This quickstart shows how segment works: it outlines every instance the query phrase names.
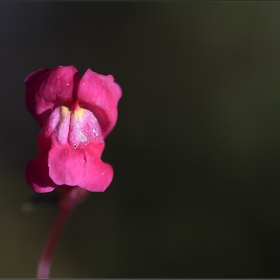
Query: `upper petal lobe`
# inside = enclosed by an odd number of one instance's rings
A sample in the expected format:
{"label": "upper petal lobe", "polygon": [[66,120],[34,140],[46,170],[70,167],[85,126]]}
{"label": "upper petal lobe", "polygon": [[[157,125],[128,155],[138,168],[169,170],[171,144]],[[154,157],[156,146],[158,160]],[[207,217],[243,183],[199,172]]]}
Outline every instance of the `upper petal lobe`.
{"label": "upper petal lobe", "polygon": [[88,69],[85,73],[81,80],[79,84],[78,91],[78,100],[82,107],[92,111],[98,120],[105,138],[111,131],[115,125],[117,120],[117,105],[122,93],[121,89],[118,84],[114,82],[114,79],[112,75],[105,76],[94,72]]}
{"label": "upper petal lobe", "polygon": [[25,79],[26,89],[26,105],[29,111],[41,126],[43,126],[53,110],[57,107],[63,105],[68,107],[72,107],[75,102],[76,91],[80,78],[78,72],[76,68],[72,66],[62,66],[64,67],[57,66],[51,70],[41,69],[37,71],[32,73]]}

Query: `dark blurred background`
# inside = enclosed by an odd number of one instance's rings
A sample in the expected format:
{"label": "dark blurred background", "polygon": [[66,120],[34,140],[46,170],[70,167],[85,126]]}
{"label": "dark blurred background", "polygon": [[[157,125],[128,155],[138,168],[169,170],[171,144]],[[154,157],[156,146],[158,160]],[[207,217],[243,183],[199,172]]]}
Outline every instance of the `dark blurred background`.
{"label": "dark blurred background", "polygon": [[82,75],[88,68],[105,75],[112,74],[123,89],[123,96],[119,104],[119,121],[107,140],[103,160],[114,165],[115,176],[111,186],[103,193],[94,193],[74,211],[56,251],[51,272],[52,277],[100,278],[203,277],[280,277],[280,131],[280,2],[135,2],[0,2],[1,105],[0,172],[1,178],[0,229],[0,277],[34,277],[43,243],[59,208],[43,204],[28,215],[20,211],[22,204],[35,193],[26,183],[24,174],[26,162],[38,155],[36,143],[39,127],[26,110],[24,100],[25,87],[23,81],[28,74],[40,68],[52,68],[57,65],[74,65]]}

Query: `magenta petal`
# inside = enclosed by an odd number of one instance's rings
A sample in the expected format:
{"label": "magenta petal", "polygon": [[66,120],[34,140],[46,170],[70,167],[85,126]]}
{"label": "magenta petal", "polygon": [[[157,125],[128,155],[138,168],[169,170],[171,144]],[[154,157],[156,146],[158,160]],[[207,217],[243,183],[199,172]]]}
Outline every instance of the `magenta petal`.
{"label": "magenta petal", "polygon": [[106,76],[98,74],[88,69],[85,73],[81,80],[79,84],[78,91],[78,99],[80,106],[93,112],[98,120],[102,130],[103,137],[106,137],[113,128],[117,120],[117,104],[122,94],[121,89],[118,84],[114,82],[114,78],[110,75]]}
{"label": "magenta petal", "polygon": [[108,187],[112,180],[113,176],[113,171],[112,167],[108,164],[102,162],[98,155],[88,149],[76,149],[70,146],[62,145],[57,145],[49,151],[49,157],[48,161],[49,165],[49,173],[51,178],[57,185],[61,185],[78,186],[93,192],[102,192]]}
{"label": "magenta petal", "polygon": [[68,140],[69,129],[70,119],[70,112],[67,107],[62,106],[55,109],[45,123],[38,137],[38,146],[40,151],[50,147],[53,140],[54,141],[58,142],[61,144],[66,144]]}
{"label": "magenta petal", "polygon": [[45,123],[48,118],[55,107],[63,105],[70,107],[75,103],[76,93],[76,88],[78,85],[80,78],[77,69],[73,66],[58,66],[50,70],[42,69],[32,73],[25,79],[26,89],[26,105],[29,111],[41,126]]}
{"label": "magenta petal", "polygon": [[53,181],[49,176],[48,159],[48,150],[44,150],[46,151],[42,151],[36,159],[32,160],[27,164],[26,169],[26,178],[27,182],[34,190],[35,191],[39,193],[44,193],[53,191],[55,189],[56,185]]}
{"label": "magenta petal", "polygon": [[40,69],[36,71],[35,71],[30,74],[25,78],[24,82],[27,87],[31,86],[33,83],[34,82],[40,78],[44,73],[45,75],[45,73],[50,71],[51,70],[47,69],[41,68],[43,69]]}
{"label": "magenta petal", "polygon": [[89,150],[88,150],[86,154],[86,159],[87,163],[85,167],[85,172],[83,180],[79,185],[81,187],[88,190],[88,191],[97,192],[101,192],[105,191],[112,181],[114,173],[111,165],[107,163],[105,163],[97,156]]}
{"label": "magenta petal", "polygon": [[[69,132],[69,142],[72,146],[77,145],[77,146],[82,145],[87,145],[91,143],[96,143],[94,144],[101,143],[104,147],[104,143],[100,127],[98,122],[93,113],[88,110],[80,108],[76,110],[71,114],[71,120]],[[102,149],[99,155],[101,155]]]}

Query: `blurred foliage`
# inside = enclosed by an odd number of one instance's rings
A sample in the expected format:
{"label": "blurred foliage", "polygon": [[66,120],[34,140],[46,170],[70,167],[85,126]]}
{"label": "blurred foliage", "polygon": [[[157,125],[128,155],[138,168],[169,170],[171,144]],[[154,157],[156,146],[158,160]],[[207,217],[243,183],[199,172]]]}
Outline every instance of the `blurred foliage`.
{"label": "blurred foliage", "polygon": [[103,159],[113,165],[115,172],[113,183],[104,193],[93,193],[73,214],[58,246],[53,262],[52,277],[100,278],[173,277],[186,278],[223,277],[280,278],[280,190],[279,186],[280,148],[280,94],[280,51],[280,3],[276,2],[156,2],[152,3],[114,2],[0,2],[1,80],[2,86],[0,172],[2,180],[1,227],[0,277],[35,277],[36,266],[45,238],[59,208],[43,205],[27,215],[20,212],[21,205],[34,193],[25,182],[24,172],[26,162],[37,155],[36,140],[39,128],[24,106],[24,78],[31,72],[41,68],[51,68],[57,65],[75,65],[82,75],[88,67],[102,74],[112,74],[124,91],[119,107],[119,118],[116,128],[108,138]]}

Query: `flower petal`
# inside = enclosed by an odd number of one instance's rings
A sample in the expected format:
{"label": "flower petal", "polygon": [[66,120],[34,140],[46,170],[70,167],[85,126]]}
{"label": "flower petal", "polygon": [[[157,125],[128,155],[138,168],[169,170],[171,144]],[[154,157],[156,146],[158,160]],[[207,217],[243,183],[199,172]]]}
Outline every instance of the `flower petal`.
{"label": "flower petal", "polygon": [[73,145],[71,146],[77,145],[75,146],[82,145],[87,145],[92,142],[97,143],[104,143],[104,142],[99,124],[93,113],[88,110],[80,108],[76,110],[71,114],[71,118],[69,134],[69,143]]}
{"label": "flower petal", "polygon": [[53,181],[49,176],[48,159],[48,150],[43,150],[36,159],[29,161],[26,167],[26,178],[27,182],[34,190],[35,191],[39,193],[44,193],[53,191],[55,189],[56,185]]}
{"label": "flower petal", "polygon": [[73,66],[57,66],[51,70],[41,69],[37,71],[32,73],[25,79],[26,89],[26,105],[29,111],[41,126],[43,126],[47,119],[55,108],[63,105],[71,108],[75,102],[77,93],[76,89],[79,83],[80,78],[77,69]]}
{"label": "flower petal", "polygon": [[103,192],[108,187],[112,180],[113,176],[113,169],[109,164],[103,163],[99,156],[93,151],[89,149],[90,145],[86,149],[74,148],[69,145],[55,145],[49,152],[49,156],[48,161],[50,178],[58,185],[78,186],[93,192]]}
{"label": "flower petal", "polygon": [[67,107],[63,106],[62,106],[55,109],[45,123],[38,137],[38,145],[39,151],[41,151],[47,148],[50,148],[53,141],[57,141],[61,144],[63,144],[67,143],[68,139],[70,120],[70,112]]}
{"label": "flower petal", "polygon": [[121,88],[118,84],[114,82],[114,79],[112,75],[105,76],[94,72],[88,69],[85,73],[81,80],[79,84],[78,91],[78,97],[79,103],[81,107],[92,111],[98,120],[104,137],[106,137],[113,128],[117,120],[117,104],[122,94]]}

